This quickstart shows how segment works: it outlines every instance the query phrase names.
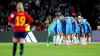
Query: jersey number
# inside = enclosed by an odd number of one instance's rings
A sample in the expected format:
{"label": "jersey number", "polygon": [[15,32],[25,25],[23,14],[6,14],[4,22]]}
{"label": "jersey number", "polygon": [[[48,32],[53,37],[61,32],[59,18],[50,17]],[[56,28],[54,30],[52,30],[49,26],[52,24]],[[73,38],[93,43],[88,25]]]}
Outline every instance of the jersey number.
{"label": "jersey number", "polygon": [[26,21],[26,17],[24,16],[18,16],[14,19],[16,19],[16,24],[14,25],[19,26],[23,26],[24,25]]}

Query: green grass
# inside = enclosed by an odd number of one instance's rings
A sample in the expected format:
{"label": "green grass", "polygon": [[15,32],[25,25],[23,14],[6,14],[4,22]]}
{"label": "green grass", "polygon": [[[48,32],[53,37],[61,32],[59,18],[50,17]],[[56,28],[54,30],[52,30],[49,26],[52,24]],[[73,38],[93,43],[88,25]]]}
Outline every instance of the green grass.
{"label": "green grass", "polygon": [[[24,56],[100,56],[100,42],[91,43],[93,44],[90,46],[53,46],[52,42],[51,44],[50,42],[50,46],[46,46],[46,43],[42,42],[38,42],[40,43],[26,43],[25,45],[24,52]],[[0,43],[0,56],[13,56],[11,55],[12,53],[12,43]],[[15,56],[19,56],[19,46],[18,44],[17,55]]]}

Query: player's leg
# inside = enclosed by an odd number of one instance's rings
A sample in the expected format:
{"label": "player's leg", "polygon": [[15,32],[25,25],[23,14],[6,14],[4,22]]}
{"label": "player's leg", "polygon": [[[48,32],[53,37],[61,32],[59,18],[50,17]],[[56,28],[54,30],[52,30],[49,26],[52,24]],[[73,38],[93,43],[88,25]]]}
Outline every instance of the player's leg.
{"label": "player's leg", "polygon": [[62,33],[60,33],[61,39],[60,37],[59,44],[60,45],[61,45],[61,41],[62,42],[64,38],[64,34]]}
{"label": "player's leg", "polygon": [[81,43],[82,45],[86,45],[85,33],[82,33],[82,38]]}
{"label": "player's leg", "polygon": [[68,39],[69,41],[68,34],[66,34],[66,35],[66,45],[69,45]]}
{"label": "player's leg", "polygon": [[14,32],[13,35],[13,47],[12,56],[15,56],[16,54],[17,49],[17,45],[19,38],[19,33],[18,32]]}
{"label": "player's leg", "polygon": [[74,33],[73,36],[74,43],[76,46],[77,42],[76,33]]}
{"label": "player's leg", "polygon": [[66,45],[69,45],[69,41],[67,40],[69,40],[69,36],[70,32],[69,33],[69,28],[64,28],[66,29],[65,32],[66,41]]}
{"label": "player's leg", "polygon": [[57,34],[56,29],[52,29],[51,32],[53,34],[51,34],[53,37],[53,41],[55,47],[57,44]]}
{"label": "player's leg", "polygon": [[77,43],[79,43],[79,36],[77,32],[76,37]]}
{"label": "player's leg", "polygon": [[86,31],[84,27],[81,29],[81,45],[86,45],[86,38],[85,40],[86,33],[85,35]]}
{"label": "player's leg", "polygon": [[72,44],[72,34],[69,34],[69,36],[68,41],[71,46]]}
{"label": "player's leg", "polygon": [[20,38],[20,56],[24,55],[23,54],[24,46],[24,42],[25,38]]}
{"label": "player's leg", "polygon": [[87,34],[86,32],[85,37],[86,42],[87,42],[88,32]]}
{"label": "player's leg", "polygon": [[72,42],[74,42],[73,36],[74,38],[74,32],[72,35]]}
{"label": "player's leg", "polygon": [[69,31],[69,39],[68,40],[70,45],[72,45],[72,34],[74,33],[72,27],[73,26],[70,26]]}
{"label": "player's leg", "polygon": [[88,33],[88,44],[91,44],[91,33]]}
{"label": "player's leg", "polygon": [[60,33],[57,33],[57,39],[56,37],[57,41],[56,39],[57,45],[59,45],[60,35]]}
{"label": "player's leg", "polygon": [[77,27],[73,26],[73,31],[72,38],[72,42],[76,43],[75,42],[75,41],[76,37],[75,39],[76,31],[75,33],[76,28]]}
{"label": "player's leg", "polygon": [[56,34],[52,35],[54,36],[53,39],[54,46],[58,45],[57,44],[57,35]]}
{"label": "player's leg", "polygon": [[75,44],[78,44],[79,40],[78,38],[79,28],[78,28],[76,29],[75,30],[74,38],[75,40]]}
{"label": "player's leg", "polygon": [[20,35],[20,56],[24,55],[23,54],[24,46],[24,41],[26,37],[27,33],[28,32],[21,32]]}
{"label": "player's leg", "polygon": [[82,44],[82,40],[83,36],[82,37],[83,31],[82,27],[80,30],[80,36],[79,34],[80,40],[80,44]]}
{"label": "player's leg", "polygon": [[65,46],[66,44],[66,37],[64,33],[63,35],[63,42]]}
{"label": "player's leg", "polygon": [[63,34],[62,35],[62,30],[63,29],[59,28],[57,30],[57,41],[58,45],[62,44],[60,43],[61,37]]}
{"label": "player's leg", "polygon": [[13,38],[13,47],[12,56],[15,56],[16,54],[17,48],[17,44],[19,39],[14,37]]}
{"label": "player's leg", "polygon": [[88,43],[90,46],[91,42],[91,32],[92,30],[90,26],[88,29],[87,39],[88,37]]}
{"label": "player's leg", "polygon": [[76,37],[77,45],[80,41],[79,40],[79,34],[77,32]]}
{"label": "player's leg", "polygon": [[47,46],[49,46],[49,40],[52,34],[50,33],[52,32],[48,32],[47,41]]}
{"label": "player's leg", "polygon": [[79,37],[80,29],[78,27],[76,30],[76,38],[77,44],[79,41]]}

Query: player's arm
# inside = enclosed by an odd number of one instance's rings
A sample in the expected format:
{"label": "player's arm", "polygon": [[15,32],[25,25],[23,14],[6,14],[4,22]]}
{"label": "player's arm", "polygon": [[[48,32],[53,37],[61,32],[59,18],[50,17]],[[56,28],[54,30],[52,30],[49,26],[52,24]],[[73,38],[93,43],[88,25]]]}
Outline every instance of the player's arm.
{"label": "player's arm", "polygon": [[29,26],[32,22],[34,22],[33,18],[27,13],[26,12],[26,16],[28,20],[28,22]]}
{"label": "player's arm", "polygon": [[73,19],[71,23],[70,21],[69,24],[71,24],[75,22],[77,20]]}
{"label": "player's arm", "polygon": [[8,18],[8,22],[9,22],[11,26],[13,26],[12,19],[13,17],[14,19],[14,14],[12,13]]}
{"label": "player's arm", "polygon": [[77,20],[74,19],[74,21],[73,19],[71,23],[73,23]]}

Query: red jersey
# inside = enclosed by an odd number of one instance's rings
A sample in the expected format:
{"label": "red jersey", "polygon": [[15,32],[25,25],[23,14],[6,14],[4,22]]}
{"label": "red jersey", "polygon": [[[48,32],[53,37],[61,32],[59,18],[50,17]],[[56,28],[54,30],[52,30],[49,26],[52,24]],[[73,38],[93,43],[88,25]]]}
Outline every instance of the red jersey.
{"label": "red jersey", "polygon": [[[13,31],[16,32],[26,32],[26,26],[25,25],[27,20],[29,22],[26,24],[31,24],[33,22],[33,18],[29,15],[28,14],[27,12],[13,12],[8,18],[8,22],[11,24],[13,24]],[[13,19],[13,23],[12,21]]]}

